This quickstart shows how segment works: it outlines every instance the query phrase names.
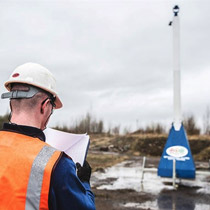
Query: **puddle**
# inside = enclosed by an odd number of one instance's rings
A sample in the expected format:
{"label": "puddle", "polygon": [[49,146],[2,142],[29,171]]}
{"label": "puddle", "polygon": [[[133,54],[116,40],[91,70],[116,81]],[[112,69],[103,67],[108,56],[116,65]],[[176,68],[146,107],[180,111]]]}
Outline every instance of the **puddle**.
{"label": "puddle", "polygon": [[[172,183],[172,180],[167,178],[161,178],[157,176],[156,172],[144,172],[144,180],[142,185],[141,182],[141,164],[137,162],[131,161],[126,161],[106,169],[104,173],[98,172],[93,173],[92,184],[93,186],[97,186],[97,189],[106,189],[110,190],[125,189],[132,189],[138,192],[142,192],[140,191],[156,194],[160,193],[164,189],[173,189],[172,184],[167,185],[163,183]],[[207,178],[207,175],[197,175],[195,180],[181,180],[177,179],[177,184],[188,187],[198,187],[198,193],[210,194],[210,184]]]}
{"label": "puddle", "polygon": [[149,210],[147,209],[153,210],[157,210],[157,201],[152,201],[154,202],[149,201],[142,203],[127,203],[121,206],[129,208],[142,209]]}
{"label": "puddle", "polygon": [[210,205],[206,204],[197,204],[195,208],[195,210],[210,210]]}
{"label": "puddle", "polygon": [[126,161],[106,169],[104,173],[102,172],[97,172],[93,173],[92,178],[91,184],[98,189],[114,190],[129,189],[139,192],[147,193],[153,196],[154,199],[149,201],[139,203],[137,202],[128,202],[120,205],[123,207],[134,209],[158,209],[165,210],[163,209],[186,210],[190,209],[195,210],[210,210],[210,181],[209,183],[210,176],[206,174],[201,176],[201,174],[197,175],[195,180],[181,180],[177,179],[177,183],[179,186],[177,190],[174,190],[172,184],[172,179],[166,178],[162,178],[158,177],[156,172],[145,172],[143,184],[141,184],[141,162],[133,161]]}

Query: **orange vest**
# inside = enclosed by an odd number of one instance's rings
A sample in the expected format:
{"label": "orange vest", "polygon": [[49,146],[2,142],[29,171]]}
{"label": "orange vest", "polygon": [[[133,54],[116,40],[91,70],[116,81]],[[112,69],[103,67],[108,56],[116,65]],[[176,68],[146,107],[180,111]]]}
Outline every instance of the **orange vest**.
{"label": "orange vest", "polygon": [[43,210],[48,209],[48,196],[50,185],[51,174],[53,167],[60,156],[61,152],[55,149],[39,139],[12,132],[0,131],[0,210]]}

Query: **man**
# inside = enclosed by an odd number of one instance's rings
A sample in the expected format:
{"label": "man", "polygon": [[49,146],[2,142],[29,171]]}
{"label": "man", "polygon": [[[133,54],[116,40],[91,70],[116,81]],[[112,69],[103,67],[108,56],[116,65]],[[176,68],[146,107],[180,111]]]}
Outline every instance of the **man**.
{"label": "man", "polygon": [[62,103],[59,98],[55,90],[55,80],[53,75],[44,67],[38,64],[32,63],[26,63],[16,68],[4,86],[10,91],[2,94],[2,98],[9,98],[11,111],[10,118],[10,123],[5,123],[0,133],[0,210],[19,210],[23,209],[28,210],[48,209],[53,210],[95,210],[94,196],[91,191],[89,182],[91,173],[91,169],[87,161],[82,168],[80,164],[76,166],[70,157],[45,143],[45,136],[43,132],[54,109],[58,109],[62,107]]}

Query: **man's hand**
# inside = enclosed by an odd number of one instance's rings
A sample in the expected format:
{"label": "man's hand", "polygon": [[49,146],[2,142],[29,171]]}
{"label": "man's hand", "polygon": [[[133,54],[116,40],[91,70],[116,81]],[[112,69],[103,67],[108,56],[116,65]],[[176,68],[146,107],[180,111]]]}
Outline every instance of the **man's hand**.
{"label": "man's hand", "polygon": [[82,182],[88,182],[90,181],[91,171],[92,170],[88,162],[87,163],[86,159],[83,166],[80,165],[80,163],[76,163],[77,173],[77,175],[81,181]]}

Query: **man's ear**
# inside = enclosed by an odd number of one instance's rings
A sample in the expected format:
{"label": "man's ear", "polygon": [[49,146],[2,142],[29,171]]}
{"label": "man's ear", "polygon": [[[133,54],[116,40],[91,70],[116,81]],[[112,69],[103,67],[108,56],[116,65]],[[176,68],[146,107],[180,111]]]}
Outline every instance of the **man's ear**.
{"label": "man's ear", "polygon": [[49,99],[48,99],[44,101],[45,102],[41,104],[41,109],[40,110],[41,114],[45,114],[44,113],[45,108],[49,102]]}

